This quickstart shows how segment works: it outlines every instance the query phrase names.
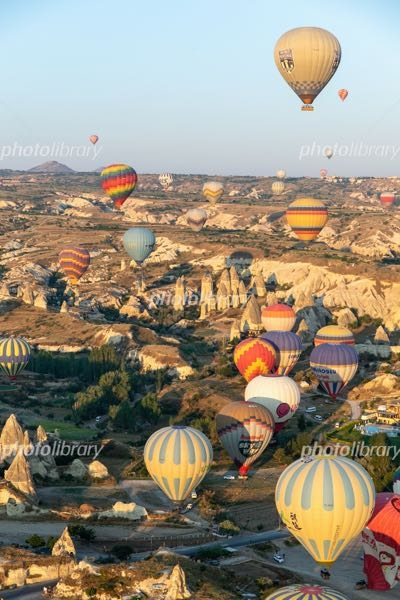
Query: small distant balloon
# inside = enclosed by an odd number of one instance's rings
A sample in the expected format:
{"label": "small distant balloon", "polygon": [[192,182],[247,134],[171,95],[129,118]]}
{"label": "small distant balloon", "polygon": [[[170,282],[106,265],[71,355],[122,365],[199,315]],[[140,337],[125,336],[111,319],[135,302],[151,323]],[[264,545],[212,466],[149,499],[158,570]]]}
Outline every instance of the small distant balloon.
{"label": "small distant balloon", "polygon": [[159,181],[164,191],[168,191],[170,188],[173,182],[173,176],[169,173],[164,173],[159,175]]}
{"label": "small distant balloon", "polygon": [[343,101],[347,98],[348,94],[348,90],[344,89],[340,89],[338,92],[338,94],[339,98]]}
{"label": "small distant balloon", "polygon": [[67,277],[71,285],[75,285],[87,270],[90,264],[90,253],[84,248],[76,246],[67,246],[59,253],[59,263],[61,269]]}
{"label": "small distant balloon", "polygon": [[123,244],[127,254],[139,264],[142,264],[154,249],[156,241],[155,235],[152,230],[142,227],[135,227],[125,231],[123,238]]}
{"label": "small distant balloon", "polygon": [[212,181],[210,182],[206,182],[203,186],[202,193],[208,200],[212,205],[216,204],[222,196],[224,192],[223,184],[219,182]]}
{"label": "small distant balloon", "polygon": [[303,241],[312,241],[316,239],[328,220],[328,212],[326,207],[322,201],[312,198],[302,198],[296,200],[289,205],[286,211],[286,215],[288,223],[292,230],[299,239]]}
{"label": "small distant balloon", "polygon": [[20,371],[24,369],[28,363],[31,355],[31,348],[28,342],[22,337],[11,336],[0,339],[0,369],[12,380],[14,380]]}
{"label": "small distant balloon", "polygon": [[280,195],[284,192],[285,186],[283,182],[281,181],[276,181],[278,182],[274,182],[271,187],[272,193],[275,195]]}
{"label": "small distant balloon", "polygon": [[91,135],[89,138],[90,142],[95,145],[97,142],[99,138],[97,135]]}
{"label": "small distant balloon", "polygon": [[332,157],[334,153],[332,148],[329,147],[325,149],[324,153],[325,157],[329,159],[332,158]]}
{"label": "small distant balloon", "polygon": [[204,209],[198,208],[190,209],[186,214],[186,219],[188,224],[194,232],[199,232],[202,230],[205,223],[208,217],[207,213]]}
{"label": "small distant balloon", "polygon": [[137,182],[137,173],[133,168],[125,164],[115,164],[107,166],[100,174],[101,184],[104,191],[114,202],[115,208],[120,208],[133,191]]}
{"label": "small distant balloon", "polygon": [[321,169],[320,172],[320,176],[323,180],[328,174],[328,171],[325,169]]}
{"label": "small distant balloon", "polygon": [[395,201],[396,197],[394,193],[389,192],[385,192],[380,194],[380,201],[381,205],[387,208],[391,207],[392,205]]}
{"label": "small distant balloon", "polygon": [[283,169],[276,171],[276,177],[279,179],[285,179],[286,175],[286,174],[285,170],[281,170]]}

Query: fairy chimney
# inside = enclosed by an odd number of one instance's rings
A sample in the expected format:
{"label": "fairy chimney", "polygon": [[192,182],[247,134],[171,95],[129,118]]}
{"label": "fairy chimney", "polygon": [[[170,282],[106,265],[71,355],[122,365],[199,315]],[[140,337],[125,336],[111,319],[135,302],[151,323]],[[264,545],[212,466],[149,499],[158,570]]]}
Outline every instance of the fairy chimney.
{"label": "fairy chimney", "polygon": [[4,479],[14,485],[14,487],[30,497],[35,497],[36,493],[31,474],[30,468],[23,452],[19,451],[14,458],[9,468],[4,473]]}
{"label": "fairy chimney", "polygon": [[55,543],[52,549],[52,556],[76,556],[76,550],[68,529],[66,526],[61,535]]}

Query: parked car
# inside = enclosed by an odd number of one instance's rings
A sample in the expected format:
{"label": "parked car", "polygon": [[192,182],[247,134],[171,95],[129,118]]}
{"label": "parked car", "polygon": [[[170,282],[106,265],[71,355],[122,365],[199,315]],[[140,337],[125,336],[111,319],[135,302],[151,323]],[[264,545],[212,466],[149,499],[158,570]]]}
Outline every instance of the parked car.
{"label": "parked car", "polygon": [[191,510],[193,507],[193,503],[188,503],[186,506],[186,510]]}
{"label": "parked car", "polygon": [[335,424],[335,429],[339,429],[340,428],[340,424],[341,423],[337,422]]}
{"label": "parked car", "polygon": [[279,563],[279,564],[284,563],[285,559],[284,555],[282,555],[278,553],[277,553],[273,555],[273,560]]}
{"label": "parked car", "polygon": [[316,412],[316,407],[314,406],[310,406],[312,407],[307,407],[305,411],[307,413],[311,413]]}
{"label": "parked car", "polygon": [[321,422],[323,421],[323,417],[320,415],[316,415],[313,417],[316,421]]}
{"label": "parked car", "polygon": [[224,475],[224,479],[227,480],[234,480],[235,478],[235,476],[233,475]]}

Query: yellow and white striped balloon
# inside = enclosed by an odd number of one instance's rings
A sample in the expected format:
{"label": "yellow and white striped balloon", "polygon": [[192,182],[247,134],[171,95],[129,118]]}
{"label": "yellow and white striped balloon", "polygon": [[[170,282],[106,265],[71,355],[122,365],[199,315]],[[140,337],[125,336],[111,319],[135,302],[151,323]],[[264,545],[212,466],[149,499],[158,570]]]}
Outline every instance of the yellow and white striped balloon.
{"label": "yellow and white striped balloon", "polygon": [[375,489],[372,479],[364,468],[358,463],[346,457],[330,455],[320,455],[297,460],[285,469],[278,480],[275,493],[276,506],[281,519],[292,534],[318,563],[327,566],[333,563],[353,539],[360,534],[372,514],[375,501]]}
{"label": "yellow and white striped balloon", "polygon": [[207,198],[212,205],[216,204],[223,194],[224,190],[223,184],[219,182],[211,181],[212,182],[207,182],[203,185],[203,189],[202,191],[203,195]]}
{"label": "yellow and white striped balloon", "polygon": [[213,458],[213,452],[211,444],[207,437],[199,430],[186,426],[175,425],[163,428],[153,433],[147,441],[144,450],[144,461],[149,474],[165,494],[174,502],[183,502],[200,483],[206,474]]}
{"label": "yellow and white striped balloon", "polygon": [[277,181],[272,183],[271,190],[274,195],[279,195],[283,193],[285,188],[285,186],[283,182],[281,181]]}

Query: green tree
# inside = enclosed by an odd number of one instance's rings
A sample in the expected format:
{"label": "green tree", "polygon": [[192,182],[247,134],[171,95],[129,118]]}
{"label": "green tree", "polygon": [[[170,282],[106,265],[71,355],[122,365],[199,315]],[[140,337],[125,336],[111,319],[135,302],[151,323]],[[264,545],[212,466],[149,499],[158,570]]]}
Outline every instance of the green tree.
{"label": "green tree", "polygon": [[45,539],[37,534],[33,534],[33,535],[26,539],[25,542],[30,546],[33,548],[37,548],[42,547],[46,545],[46,543]]}
{"label": "green tree", "polygon": [[305,431],[307,426],[306,421],[304,414],[300,414],[297,420],[297,424],[300,432],[304,432]]}
{"label": "green tree", "polygon": [[111,419],[113,426],[118,429],[123,429],[129,431],[133,431],[135,428],[135,415],[134,410],[128,400],[125,400],[118,405],[111,405],[109,409],[109,415]]}
{"label": "green tree", "polygon": [[113,554],[117,558],[122,561],[126,560],[133,552],[133,547],[127,544],[115,544],[111,549],[111,554]]}
{"label": "green tree", "polygon": [[240,532],[240,528],[237,526],[231,521],[227,519],[226,519],[219,524],[219,528],[220,532],[229,535],[238,535]]}
{"label": "green tree", "polygon": [[161,410],[158,399],[157,395],[153,393],[149,393],[144,396],[140,402],[140,409],[143,417],[147,419],[153,423],[156,423],[158,419],[161,414]]}
{"label": "green tree", "polygon": [[71,536],[76,536],[85,541],[94,541],[95,537],[95,533],[93,529],[79,524],[68,524],[68,530]]}

